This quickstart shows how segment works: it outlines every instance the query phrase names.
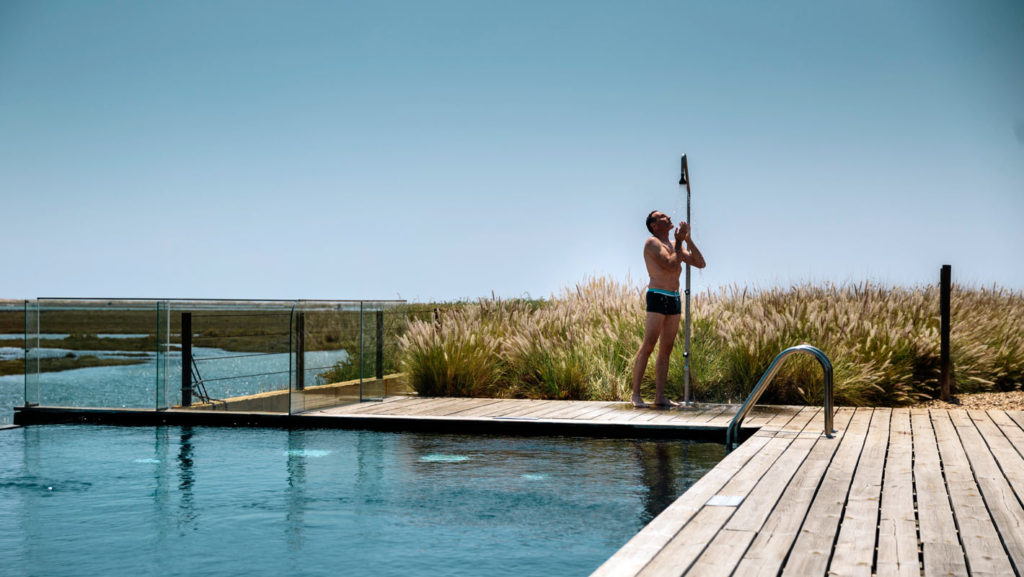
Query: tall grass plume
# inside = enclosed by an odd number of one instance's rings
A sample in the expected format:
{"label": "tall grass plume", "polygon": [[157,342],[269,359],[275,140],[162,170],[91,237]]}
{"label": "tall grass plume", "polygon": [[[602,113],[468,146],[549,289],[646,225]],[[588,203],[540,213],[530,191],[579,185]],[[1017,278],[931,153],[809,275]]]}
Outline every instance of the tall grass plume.
{"label": "tall grass plume", "polygon": [[[903,406],[936,396],[940,382],[938,292],[936,288],[893,288],[867,283],[850,285],[800,285],[784,289],[755,290],[733,287],[694,294],[692,301],[691,381],[693,398],[700,402],[741,402],[778,352],[804,342],[824,350],[835,368],[835,396],[837,403],[850,405]],[[433,320],[412,320],[400,343],[402,363],[414,389],[425,395],[489,396],[556,399],[624,400],[630,398],[632,363],[644,333],[643,289],[630,283],[599,277],[586,280],[544,301],[487,299],[446,309]],[[1018,390],[1024,382],[1024,294],[1003,289],[956,286],[952,298],[953,326],[951,339],[955,386],[961,392]],[[793,357],[786,362],[763,399],[767,402],[802,404],[820,403],[823,395],[821,369],[813,358]],[[669,395],[682,396],[683,348],[682,329],[670,362]],[[650,395],[653,388],[653,359],[641,384],[644,395]]]}

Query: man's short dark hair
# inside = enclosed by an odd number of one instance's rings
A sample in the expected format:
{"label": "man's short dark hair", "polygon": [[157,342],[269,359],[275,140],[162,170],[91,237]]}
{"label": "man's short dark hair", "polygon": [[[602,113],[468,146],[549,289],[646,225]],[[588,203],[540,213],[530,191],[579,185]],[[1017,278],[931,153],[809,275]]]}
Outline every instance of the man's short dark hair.
{"label": "man's short dark hair", "polygon": [[647,217],[646,222],[646,226],[649,232],[653,235],[653,230],[651,226],[655,219],[654,215],[659,211],[653,210]]}

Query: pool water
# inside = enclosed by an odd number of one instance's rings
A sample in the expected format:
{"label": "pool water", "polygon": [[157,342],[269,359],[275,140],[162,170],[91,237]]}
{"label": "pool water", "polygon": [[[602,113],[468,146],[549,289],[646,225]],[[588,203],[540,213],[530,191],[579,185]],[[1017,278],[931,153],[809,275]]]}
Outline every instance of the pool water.
{"label": "pool water", "polygon": [[49,425],[0,431],[0,561],[4,575],[129,575],[133,577],[185,575],[588,575],[725,455],[721,444],[680,441],[441,435],[358,431],[185,427],[114,427],[83,425]]}

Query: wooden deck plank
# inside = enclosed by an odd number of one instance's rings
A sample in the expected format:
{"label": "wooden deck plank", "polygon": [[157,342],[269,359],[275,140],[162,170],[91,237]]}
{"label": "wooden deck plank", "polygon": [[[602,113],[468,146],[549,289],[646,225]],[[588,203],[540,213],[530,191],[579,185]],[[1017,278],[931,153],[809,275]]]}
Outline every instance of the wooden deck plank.
{"label": "wooden deck plank", "polygon": [[1006,415],[1012,420],[1017,423],[1018,426],[1024,429],[1024,411],[1006,411]]}
{"label": "wooden deck plank", "polygon": [[[752,427],[759,427],[770,420],[776,413],[787,408],[788,407],[772,407],[771,409],[761,406],[755,406],[753,410],[749,413],[747,418],[744,422],[744,425],[748,425]],[[738,406],[737,409],[729,412],[734,415],[738,410]]]}
{"label": "wooden deck plank", "polygon": [[471,405],[456,411],[451,412],[446,416],[451,416],[466,417],[477,411],[484,413],[491,408],[501,404],[501,399],[480,399],[480,402]]}
{"label": "wooden deck plank", "polygon": [[1024,456],[1024,430],[1014,421],[1008,416],[1007,411],[997,410],[992,410],[988,412],[990,418],[999,428],[1002,433],[1017,450],[1020,455]]}
{"label": "wooden deck plank", "polygon": [[[631,422],[651,422],[657,420],[674,419],[677,415],[678,410],[654,408],[643,409],[639,411],[641,414],[629,420]],[[687,423],[693,424],[694,420],[687,420]]]}
{"label": "wooden deck plank", "polygon": [[969,414],[964,411],[951,411],[949,414],[962,442],[982,496],[1010,559],[1019,574],[1024,569],[1024,508],[997,462],[994,455]]}
{"label": "wooden deck plank", "polygon": [[544,401],[529,399],[510,399],[509,402],[495,408],[487,413],[487,417],[493,418],[498,417],[508,417],[506,418],[520,417],[545,403]]}
{"label": "wooden deck plank", "polygon": [[331,414],[356,414],[368,410],[381,407],[386,404],[403,403],[414,402],[419,399],[415,397],[387,397],[384,401],[362,402],[355,403],[322,409],[321,412],[325,412]]}
{"label": "wooden deck plank", "polygon": [[414,405],[394,405],[382,407],[382,410],[376,411],[372,414],[387,415],[416,416],[436,416],[443,415],[454,407],[464,406],[465,404],[473,401],[473,398],[451,398],[447,399],[424,399],[420,400]]}
{"label": "wooden deck plank", "polygon": [[417,410],[429,405],[440,404],[450,399],[439,397],[437,398],[407,398],[397,402],[391,403],[372,402],[370,403],[362,403],[357,412],[360,414],[384,414],[395,411],[413,410]]}
{"label": "wooden deck plank", "polygon": [[[727,410],[709,420],[705,421],[705,424],[709,426],[724,427],[728,427],[735,417],[735,412]],[[745,419],[741,425],[743,427],[750,427],[751,425],[750,419]]]}
{"label": "wooden deck plank", "polygon": [[1019,452],[1024,445],[1016,445],[1005,435],[1003,431],[991,418],[993,411],[970,411],[968,412],[978,431],[985,440],[1003,475],[1019,499],[1024,498],[1024,459]]}
{"label": "wooden deck plank", "polygon": [[702,508],[697,514],[651,561],[638,575],[644,577],[676,576],[682,574],[692,562],[715,536],[735,509],[735,507],[713,506]]}
{"label": "wooden deck plank", "polygon": [[646,409],[636,409],[628,406],[616,409],[612,411],[591,419],[595,421],[623,422],[627,422],[645,413]]}
{"label": "wooden deck plank", "polygon": [[457,402],[441,407],[436,407],[428,413],[432,416],[443,417],[451,417],[463,411],[471,409],[478,406],[487,406],[489,403],[486,399],[468,398],[466,399],[461,399]]}
{"label": "wooden deck plank", "polygon": [[582,413],[574,417],[575,420],[595,420],[601,415],[607,414],[607,413],[620,410],[617,403],[608,403],[610,404],[595,410]]}
{"label": "wooden deck plank", "polygon": [[1013,570],[1004,552],[991,517],[980,494],[965,450],[980,450],[977,446],[963,445],[946,410],[932,410],[931,418],[942,462],[952,508],[963,547],[967,565],[973,574],[1002,575],[1011,574]]}
{"label": "wooden deck plank", "polygon": [[824,575],[827,568],[838,529],[842,508],[847,499],[852,481],[855,465],[861,453],[872,414],[871,409],[857,409],[848,427],[839,439],[839,446],[821,481],[783,570],[783,575]]}
{"label": "wooden deck plank", "polygon": [[792,439],[787,448],[762,477],[739,506],[736,512],[693,565],[691,573],[695,575],[730,575],[765,522],[794,475],[815,444],[817,439],[807,437]]}
{"label": "wooden deck plank", "polygon": [[799,410],[792,412],[781,412],[776,415],[766,423],[759,429],[758,434],[774,436],[780,432],[785,431],[791,422],[799,416],[806,413],[812,415],[816,414],[819,409],[812,407],[803,407]]}
{"label": "wooden deck plank", "polygon": [[757,534],[753,531],[743,531],[732,529],[727,524],[719,532],[697,560],[685,574],[689,577],[726,577],[732,574],[735,565],[745,552]]}
{"label": "wooden deck plank", "polygon": [[694,424],[706,419],[715,414],[719,414],[728,407],[716,406],[696,408],[684,408],[677,410],[671,412],[672,416],[680,421],[684,421],[688,424]]}
{"label": "wooden deck plank", "polygon": [[[805,426],[802,422],[795,417],[779,428],[781,432],[797,433],[802,432]],[[822,410],[822,408],[815,406],[808,406],[802,408],[800,412],[797,414],[799,417],[808,416],[808,418],[815,418]]]}
{"label": "wooden deck plank", "polygon": [[[768,445],[755,457],[722,488],[718,495],[724,497],[737,497],[742,496],[745,500],[756,484],[770,469],[779,457],[785,452],[793,439],[779,436],[770,439]],[[802,412],[793,418],[794,426],[805,427],[814,415],[806,412]],[[749,526],[737,526],[736,529],[749,529]]]}
{"label": "wooden deck plank", "polygon": [[[783,494],[761,528],[757,536],[737,566],[736,575],[777,575],[781,569],[785,559],[791,549],[818,487],[840,443],[841,437],[830,439],[822,437],[815,440],[814,446],[786,487]],[[836,414],[835,425],[841,431],[846,430],[855,411],[845,408]]]}
{"label": "wooden deck plank", "polygon": [[478,398],[474,399],[468,399],[458,404],[447,407],[440,416],[450,417],[461,416],[466,412],[477,408],[489,406],[495,404],[496,400],[494,399],[489,399]]}
{"label": "wooden deck plank", "polygon": [[511,411],[517,410],[526,404],[529,401],[522,399],[495,399],[496,402],[479,406],[459,413],[460,417],[471,417],[488,418]]}
{"label": "wooden deck plank", "polygon": [[923,570],[925,575],[962,575],[967,573],[967,567],[959,539],[942,472],[936,440],[928,409],[912,409],[911,420],[913,434],[914,466],[913,471],[918,502],[919,528],[923,559]]}
{"label": "wooden deck plank", "polygon": [[424,399],[420,400],[414,404],[401,404],[395,403],[388,405],[382,405],[379,409],[371,411],[370,414],[385,415],[418,416],[436,416],[443,413],[446,408],[459,405],[473,399],[467,398],[437,398],[435,399]]}
{"label": "wooden deck plank", "polygon": [[569,400],[565,401],[543,400],[537,404],[528,408],[527,410],[517,413],[517,416],[533,418],[553,418],[549,415],[565,411],[567,409],[577,408],[586,401],[575,401]]}
{"label": "wooden deck plank", "polygon": [[577,404],[573,407],[565,410],[556,414],[549,415],[545,418],[558,419],[566,419],[577,420],[581,418],[585,415],[605,408],[614,403],[608,402],[585,401]]}
{"label": "wooden deck plank", "polygon": [[887,457],[885,465],[881,504],[876,571],[879,576],[915,577],[920,575],[920,568],[916,514],[914,508],[913,463],[913,443],[909,409],[896,409],[891,414]]}
{"label": "wooden deck plank", "polygon": [[735,411],[730,411],[730,406],[726,405],[721,405],[703,412],[690,419],[690,422],[694,424],[704,424],[709,423],[718,417],[728,413],[730,420],[735,413]]}
{"label": "wooden deck plank", "polygon": [[858,462],[842,516],[839,534],[834,546],[834,553],[828,567],[829,574],[840,575],[856,575],[871,577],[873,566],[884,468],[890,428],[891,410],[886,408],[874,408],[865,443]]}
{"label": "wooden deck plank", "polygon": [[669,424],[667,423],[686,426],[693,425],[684,420],[678,419],[676,415],[672,414],[675,411],[665,410],[642,422],[646,422],[648,424]]}

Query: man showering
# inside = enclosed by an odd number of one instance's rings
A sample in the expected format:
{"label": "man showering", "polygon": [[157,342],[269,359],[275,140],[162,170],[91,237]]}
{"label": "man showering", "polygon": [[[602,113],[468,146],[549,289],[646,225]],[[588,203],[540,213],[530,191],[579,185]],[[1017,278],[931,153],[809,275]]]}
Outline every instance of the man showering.
{"label": "man showering", "polygon": [[634,407],[647,407],[640,394],[641,380],[646,370],[649,357],[658,343],[658,353],[655,366],[656,386],[654,405],[660,407],[671,407],[679,404],[664,397],[670,357],[678,330],[681,316],[680,279],[683,263],[700,269],[706,266],[704,258],[691,238],[689,225],[685,222],[680,223],[674,232],[674,241],[670,241],[669,235],[673,228],[671,219],[667,214],[653,210],[647,217],[646,224],[652,235],[646,241],[644,247],[644,261],[650,277],[646,294],[646,320],[643,342],[634,360],[632,402]]}

